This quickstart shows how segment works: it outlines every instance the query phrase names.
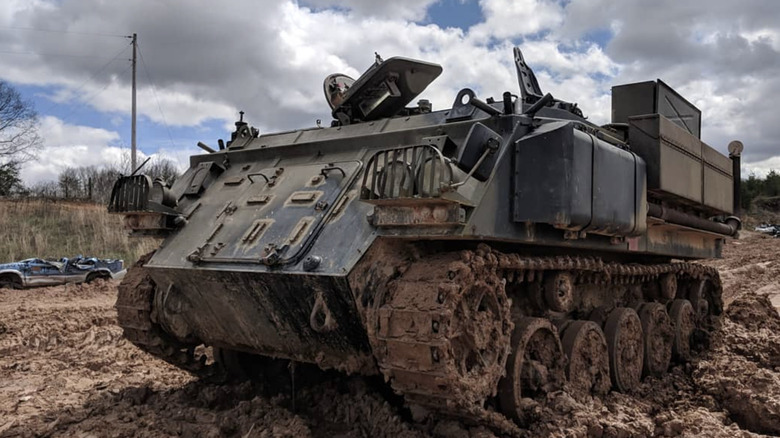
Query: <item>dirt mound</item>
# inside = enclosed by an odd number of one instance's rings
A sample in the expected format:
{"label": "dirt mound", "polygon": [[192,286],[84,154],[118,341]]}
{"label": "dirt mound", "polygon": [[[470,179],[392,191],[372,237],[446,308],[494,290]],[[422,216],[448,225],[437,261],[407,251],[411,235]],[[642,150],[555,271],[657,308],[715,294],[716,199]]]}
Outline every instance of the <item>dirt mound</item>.
{"label": "dirt mound", "polygon": [[718,401],[731,418],[745,428],[758,433],[780,434],[780,329],[780,316],[767,297],[751,293],[739,297],[730,306],[720,334],[706,358],[697,364],[693,376],[698,388]]}
{"label": "dirt mound", "polygon": [[754,292],[760,295],[766,295],[772,302],[775,307],[780,307],[780,240],[763,234],[742,230],[740,240],[731,241],[723,249],[723,259],[705,262],[705,264],[715,267],[719,270],[724,288],[724,301],[727,305],[736,298],[750,292]]}
{"label": "dirt mound", "polygon": [[759,295],[754,293],[750,293],[741,296],[731,303],[726,312],[729,319],[733,322],[740,325],[749,330],[753,331],[765,329],[780,332],[780,314],[766,295]]}

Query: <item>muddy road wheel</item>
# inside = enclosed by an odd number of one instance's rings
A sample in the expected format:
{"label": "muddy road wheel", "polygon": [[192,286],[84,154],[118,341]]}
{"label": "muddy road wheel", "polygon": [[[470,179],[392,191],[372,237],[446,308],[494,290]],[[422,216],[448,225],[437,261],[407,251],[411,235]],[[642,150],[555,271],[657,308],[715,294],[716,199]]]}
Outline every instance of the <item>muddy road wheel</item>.
{"label": "muddy road wheel", "polygon": [[657,303],[644,303],[639,306],[638,313],[641,320],[645,339],[644,346],[644,358],[643,375],[648,375],[658,377],[664,374],[668,368],[671,360],[673,337],[673,330],[669,316],[664,305]]}
{"label": "muddy road wheel", "polygon": [[692,339],[696,326],[696,313],[690,301],[679,299],[672,302],[669,309],[669,314],[674,331],[672,349],[673,359],[679,362],[686,362],[690,360],[691,356],[691,347]]}
{"label": "muddy road wheel", "polygon": [[591,394],[600,395],[606,394],[611,386],[611,382],[609,370],[609,356],[606,338],[601,328],[593,321],[577,320],[563,326],[562,341],[563,350],[569,360],[566,369],[566,374],[571,388],[575,394],[579,396]]}
{"label": "muddy road wheel", "polygon": [[613,387],[620,392],[630,392],[639,386],[642,375],[644,354],[643,343],[643,332],[640,318],[632,308],[619,307],[610,312],[605,324],[604,329],[607,342],[609,355],[610,375]]}
{"label": "muddy road wheel", "polygon": [[522,398],[538,398],[561,388],[565,380],[564,368],[565,360],[562,346],[556,329],[548,319],[525,317],[517,321],[512,335],[511,350],[507,363],[507,375],[499,382],[499,399],[502,412],[513,419],[519,421],[523,421]]}

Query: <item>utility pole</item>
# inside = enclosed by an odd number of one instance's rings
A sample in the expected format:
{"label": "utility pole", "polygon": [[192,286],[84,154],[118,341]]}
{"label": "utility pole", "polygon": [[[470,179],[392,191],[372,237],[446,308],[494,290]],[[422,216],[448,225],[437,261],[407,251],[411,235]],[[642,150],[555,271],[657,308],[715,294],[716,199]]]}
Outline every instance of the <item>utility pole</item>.
{"label": "utility pole", "polygon": [[137,53],[137,34],[133,32],[132,39],[132,45],[133,49],[132,54],[132,98],[131,121],[131,173],[135,171],[136,167],[136,92],[136,75]]}

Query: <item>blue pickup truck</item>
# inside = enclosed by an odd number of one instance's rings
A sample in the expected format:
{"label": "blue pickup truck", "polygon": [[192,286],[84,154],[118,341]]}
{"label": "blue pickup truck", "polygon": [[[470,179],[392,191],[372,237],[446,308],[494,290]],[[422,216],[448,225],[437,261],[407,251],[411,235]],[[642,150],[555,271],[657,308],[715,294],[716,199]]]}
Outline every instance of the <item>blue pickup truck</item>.
{"label": "blue pickup truck", "polygon": [[78,256],[70,259],[64,258],[56,261],[33,258],[6,264],[0,264],[0,288],[22,289],[30,287],[58,285],[68,283],[90,282],[96,279],[119,279],[123,277],[126,271],[123,266],[123,260],[102,259]]}

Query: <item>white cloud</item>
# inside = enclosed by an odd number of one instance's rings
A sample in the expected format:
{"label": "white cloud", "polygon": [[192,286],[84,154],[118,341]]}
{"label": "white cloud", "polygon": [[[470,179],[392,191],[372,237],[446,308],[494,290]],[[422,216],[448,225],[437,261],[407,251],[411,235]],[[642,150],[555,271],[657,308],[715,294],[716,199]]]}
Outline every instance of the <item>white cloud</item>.
{"label": "white cloud", "polygon": [[[327,123],[330,114],[322,95],[322,79],[335,71],[356,77],[372,63],[375,50],[384,57],[405,56],[443,64],[444,74],[423,94],[439,109],[450,105],[458,89],[471,86],[481,98],[500,97],[503,91],[518,92],[510,47],[519,42],[530,65],[537,71],[542,89],[561,99],[575,101],[597,124],[610,121],[610,85],[660,77],[703,109],[703,139],[723,151],[729,140],[740,139],[746,144],[745,159],[756,163],[780,153],[775,139],[780,138],[773,96],[780,94],[780,2],[756,0],[748,8],[726,0],[680,2],[665,0],[648,7],[645,1],[570,0],[479,0],[485,20],[467,30],[419,24],[435,0],[270,0],[262,2],[236,0],[227,8],[207,0],[158,2],[154,0],[136,0],[132,2],[15,0],[0,4],[1,25],[66,30],[68,35],[0,29],[0,38],[10,50],[99,56],[95,58],[44,56],[0,57],[0,78],[19,83],[54,87],[53,98],[109,113],[107,120],[118,122],[129,113],[128,50],[106,66],[106,61],[128,45],[127,39],[87,36],[81,32],[122,35],[137,31],[144,60],[139,66],[139,114],[149,120],[200,130],[206,121],[216,120],[230,130],[238,110],[246,110],[246,119],[264,132],[312,126],[319,117]],[[594,31],[612,35],[602,46],[592,41]],[[157,87],[156,100],[143,67],[146,66]],[[104,148],[116,147],[117,140],[104,140]],[[67,117],[66,122],[78,125],[81,121]],[[117,125],[102,127],[109,133]]]}
{"label": "white cloud", "polygon": [[[45,134],[43,148],[37,155],[37,160],[23,164],[21,172],[21,177],[27,184],[32,185],[36,183],[55,180],[61,171],[69,167],[94,166],[99,167],[120,167],[127,158],[130,148],[121,146],[119,134],[114,131],[77,125],[68,124],[57,118],[48,116],[41,119],[41,132]],[[139,163],[149,156],[169,159],[177,165],[180,170],[184,170],[188,161],[187,157],[194,150],[176,150],[166,149],[148,155],[138,150]]]}
{"label": "white cloud", "polygon": [[439,0],[395,0],[391,1],[383,0],[302,0],[301,5],[308,5],[319,8],[336,7],[348,10],[359,16],[369,16],[386,18],[391,19],[403,19],[417,21],[421,21],[426,15],[427,7]]}
{"label": "white cloud", "polygon": [[765,178],[770,171],[780,172],[780,156],[775,156],[767,159],[755,162],[742,163],[741,170],[743,179],[751,175],[754,175],[761,178]]}
{"label": "white cloud", "polygon": [[66,167],[73,167],[95,165],[102,165],[119,162],[122,152],[121,148],[115,145],[119,138],[119,133],[102,129],[83,126],[69,125],[54,117],[42,117],[40,130],[44,135],[44,147],[39,153],[36,161],[26,163],[23,167],[21,173],[23,180],[29,184],[56,179],[57,175]]}
{"label": "white cloud", "polygon": [[485,21],[472,27],[469,32],[475,39],[483,41],[491,38],[499,40],[514,38],[526,35],[531,35],[560,26],[564,18],[564,12],[560,2],[553,0],[479,0],[482,8]]}

